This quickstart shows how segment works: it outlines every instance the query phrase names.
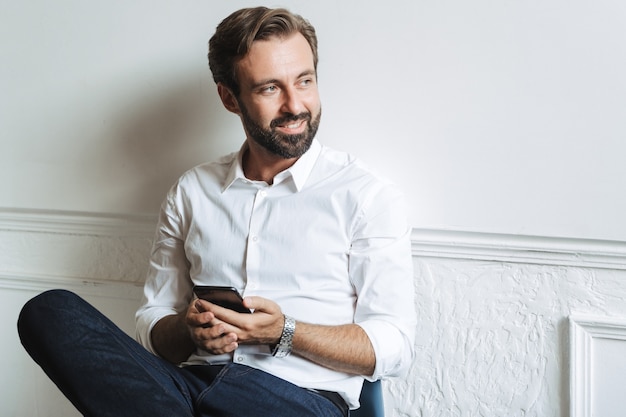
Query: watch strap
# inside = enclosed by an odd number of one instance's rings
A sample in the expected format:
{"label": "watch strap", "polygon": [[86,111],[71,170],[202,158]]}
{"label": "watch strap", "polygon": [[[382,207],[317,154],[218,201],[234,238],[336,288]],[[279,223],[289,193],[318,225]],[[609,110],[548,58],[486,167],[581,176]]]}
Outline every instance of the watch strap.
{"label": "watch strap", "polygon": [[287,356],[291,353],[293,344],[293,337],[295,332],[295,328],[296,324],[295,319],[284,314],[284,325],[280,340],[273,350],[272,355],[277,358],[283,358]]}

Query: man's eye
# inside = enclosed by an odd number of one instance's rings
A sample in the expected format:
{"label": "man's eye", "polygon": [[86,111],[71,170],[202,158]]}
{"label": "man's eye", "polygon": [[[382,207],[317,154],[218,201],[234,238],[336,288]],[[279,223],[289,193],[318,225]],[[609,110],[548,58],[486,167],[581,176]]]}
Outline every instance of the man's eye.
{"label": "man's eye", "polygon": [[262,89],[262,92],[267,93],[272,93],[276,91],[277,91],[277,87],[274,85],[270,85],[272,86],[267,86]]}

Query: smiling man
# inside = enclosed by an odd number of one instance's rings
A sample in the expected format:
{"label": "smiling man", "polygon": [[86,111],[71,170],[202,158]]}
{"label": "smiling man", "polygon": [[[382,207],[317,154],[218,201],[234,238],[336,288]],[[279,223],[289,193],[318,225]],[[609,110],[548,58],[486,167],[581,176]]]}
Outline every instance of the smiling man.
{"label": "smiling man", "polygon": [[246,175],[254,177],[255,169],[268,166],[274,167],[267,177],[253,178],[271,183],[274,175],[290,166],[309,149],[319,126],[321,115],[321,106],[317,87],[316,66],[310,44],[299,31],[294,33],[254,42],[246,56],[239,61],[236,68],[238,94],[234,95],[233,88],[218,80],[218,92],[225,107],[230,111],[240,116],[247,136],[249,155],[244,168]]}
{"label": "smiling man", "polygon": [[[414,293],[409,235],[402,195],[392,184],[376,176],[350,155],[324,146],[315,138],[322,115],[317,82],[317,40],[314,28],[304,19],[283,9],[258,8],[240,9],[221,22],[209,44],[209,63],[224,108],[240,117],[246,138],[240,151],[187,171],[171,189],[162,206],[141,305],[136,315],[138,344],[78,296],[58,289],[33,298],[23,309],[18,324],[23,346],[82,413],[91,416],[345,416],[357,406],[363,379],[374,380],[404,373],[412,361],[415,328]],[[233,288],[244,296],[238,311],[227,308],[215,299],[193,295],[198,285]]]}

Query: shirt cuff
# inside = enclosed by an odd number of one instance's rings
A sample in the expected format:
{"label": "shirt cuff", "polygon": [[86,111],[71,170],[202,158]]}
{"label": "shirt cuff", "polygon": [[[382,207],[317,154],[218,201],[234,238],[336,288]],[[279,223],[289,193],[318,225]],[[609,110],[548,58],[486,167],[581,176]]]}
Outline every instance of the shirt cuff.
{"label": "shirt cuff", "polygon": [[406,374],[412,361],[414,348],[413,349],[412,338],[404,334],[399,328],[388,322],[377,320],[370,320],[357,323],[365,331],[369,338],[375,353],[376,363],[373,375],[364,375],[367,380],[373,381],[391,376],[398,377]]}

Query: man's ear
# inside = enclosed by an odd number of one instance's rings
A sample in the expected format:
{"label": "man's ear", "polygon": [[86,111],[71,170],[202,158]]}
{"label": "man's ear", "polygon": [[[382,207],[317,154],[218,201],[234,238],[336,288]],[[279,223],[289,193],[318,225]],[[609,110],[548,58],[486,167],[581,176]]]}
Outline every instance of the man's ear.
{"label": "man's ear", "polygon": [[222,83],[218,83],[217,86],[218,93],[223,104],[226,109],[231,112],[240,115],[241,113],[237,99],[232,91]]}

